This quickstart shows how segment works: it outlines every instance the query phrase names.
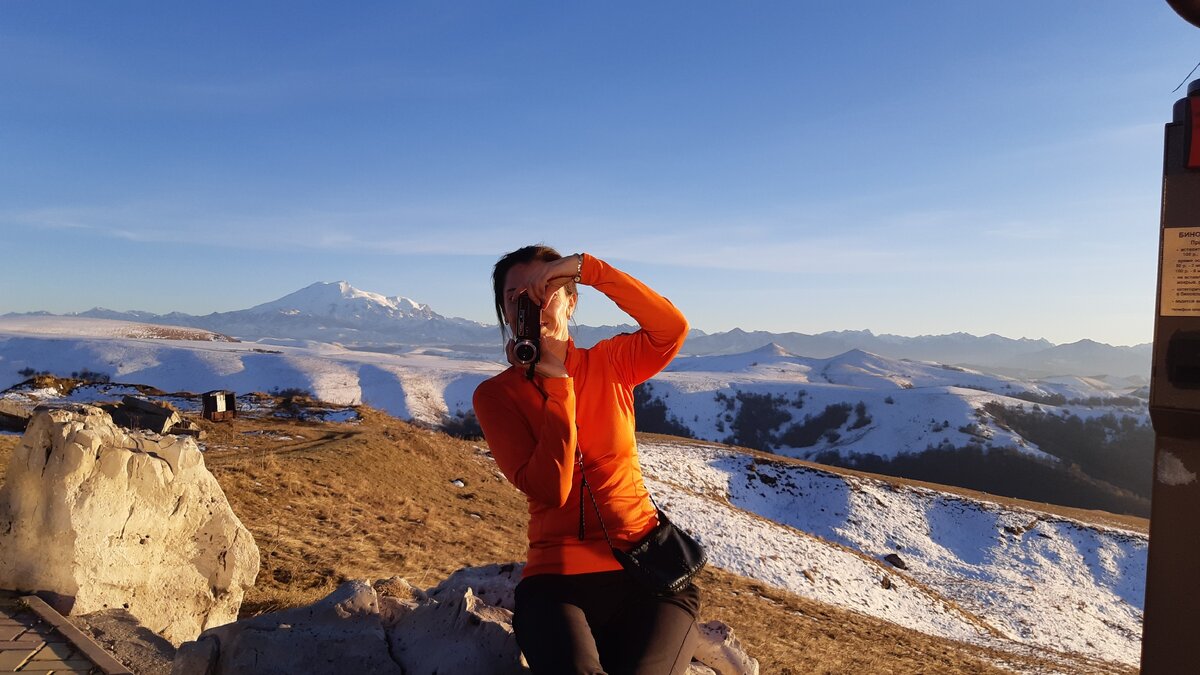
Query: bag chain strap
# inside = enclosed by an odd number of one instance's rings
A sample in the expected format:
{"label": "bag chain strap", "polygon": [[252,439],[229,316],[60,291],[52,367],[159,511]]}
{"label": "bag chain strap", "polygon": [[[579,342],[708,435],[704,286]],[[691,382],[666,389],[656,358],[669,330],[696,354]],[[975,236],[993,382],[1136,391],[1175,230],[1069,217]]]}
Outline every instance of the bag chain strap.
{"label": "bag chain strap", "polygon": [[[577,443],[576,453],[577,463],[581,477],[581,486],[579,506],[580,517],[578,538],[583,541],[585,534],[583,491],[587,492],[591,500],[609,547],[614,548],[599,509],[598,504],[587,480],[584,470],[583,457],[581,449]],[[661,511],[648,488],[646,491],[661,521]],[[577,438],[578,436],[578,425],[577,427]]]}
{"label": "bag chain strap", "polygon": [[582,452],[577,444],[576,454],[577,462],[581,477],[581,486],[579,502],[579,511],[580,517],[578,538],[582,541],[585,537],[585,512],[583,496],[583,492],[586,491],[592,503],[606,540],[611,549],[613,545],[600,512],[596,499],[587,481],[584,469]]}

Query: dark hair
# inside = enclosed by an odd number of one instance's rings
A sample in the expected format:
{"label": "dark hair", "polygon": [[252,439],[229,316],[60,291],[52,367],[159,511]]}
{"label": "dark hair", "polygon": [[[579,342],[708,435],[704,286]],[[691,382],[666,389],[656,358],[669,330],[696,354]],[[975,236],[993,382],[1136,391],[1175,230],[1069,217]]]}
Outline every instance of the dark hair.
{"label": "dark hair", "polygon": [[[502,336],[507,336],[508,327],[504,314],[504,286],[507,274],[515,266],[536,261],[549,262],[561,259],[562,255],[552,247],[541,244],[536,244],[523,247],[502,256],[495,265],[492,276],[493,283],[495,308]],[[577,295],[577,289],[574,281],[568,281],[565,286],[567,294],[572,296]]]}

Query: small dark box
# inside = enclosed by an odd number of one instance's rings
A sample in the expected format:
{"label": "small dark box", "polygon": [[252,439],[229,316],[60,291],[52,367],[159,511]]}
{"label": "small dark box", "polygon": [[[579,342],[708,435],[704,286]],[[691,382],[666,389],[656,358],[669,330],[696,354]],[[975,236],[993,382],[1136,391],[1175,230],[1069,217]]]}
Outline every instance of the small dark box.
{"label": "small dark box", "polygon": [[203,418],[212,421],[222,421],[236,418],[236,397],[233,392],[222,390],[216,390],[202,394]]}

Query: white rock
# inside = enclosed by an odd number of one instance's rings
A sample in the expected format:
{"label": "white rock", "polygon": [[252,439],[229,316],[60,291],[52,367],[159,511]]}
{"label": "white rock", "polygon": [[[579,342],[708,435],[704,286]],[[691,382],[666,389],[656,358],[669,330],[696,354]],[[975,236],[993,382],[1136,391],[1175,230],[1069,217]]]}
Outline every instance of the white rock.
{"label": "white rock", "polygon": [[747,654],[741,644],[734,635],[732,628],[720,621],[710,621],[698,626],[701,638],[693,658],[709,667],[719,675],[759,675],[759,662]]}
{"label": "white rock", "polygon": [[387,638],[381,621],[377,593],[365,581],[351,581],[343,584],[327,597],[311,605],[254,617],[206,631],[194,642],[188,642],[180,647],[171,671],[173,675],[281,675],[297,673],[312,675],[344,675],[348,673],[368,673],[384,675],[400,675],[404,672],[389,655]]}
{"label": "white rock", "polygon": [[251,535],[232,511],[218,483],[205,466],[196,442],[188,437],[162,437],[119,429],[100,408],[81,405],[35,412],[20,444],[13,452],[4,485],[0,489],[0,587],[47,591],[59,598],[58,609],[77,615],[123,606],[144,625],[175,644],[194,638],[204,629],[235,620],[246,588],[252,586],[259,567],[259,553]]}
{"label": "white rock", "polygon": [[396,576],[386,579],[375,581],[372,585],[377,594],[382,623],[386,629],[396,624],[400,618],[424,604],[432,602],[424,591],[412,586],[404,578]]}
{"label": "white rock", "polygon": [[520,582],[525,563],[505,563],[463,568],[456,571],[436,586],[427,591],[428,596],[436,600],[441,600],[444,596],[461,595],[469,588],[476,597],[493,606],[506,609],[511,612],[515,610],[514,596],[516,585]]}
{"label": "white rock", "polygon": [[485,673],[497,675],[528,673],[528,667],[517,645],[511,624],[512,611],[490,605],[467,590],[460,592],[444,591],[438,601],[421,606],[404,616],[388,630],[392,654],[407,675],[436,675],[440,673]]}

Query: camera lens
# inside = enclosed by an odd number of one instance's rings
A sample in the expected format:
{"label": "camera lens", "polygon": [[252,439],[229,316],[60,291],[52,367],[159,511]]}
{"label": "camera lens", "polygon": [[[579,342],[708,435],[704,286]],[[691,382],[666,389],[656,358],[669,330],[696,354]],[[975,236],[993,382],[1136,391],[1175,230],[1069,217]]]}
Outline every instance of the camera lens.
{"label": "camera lens", "polygon": [[537,357],[537,348],[532,342],[523,340],[517,343],[514,347],[514,355],[519,363],[526,364],[531,363],[535,361]]}

